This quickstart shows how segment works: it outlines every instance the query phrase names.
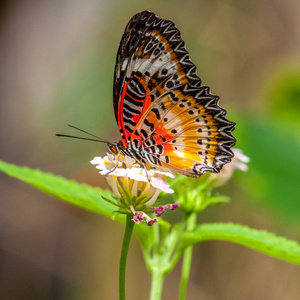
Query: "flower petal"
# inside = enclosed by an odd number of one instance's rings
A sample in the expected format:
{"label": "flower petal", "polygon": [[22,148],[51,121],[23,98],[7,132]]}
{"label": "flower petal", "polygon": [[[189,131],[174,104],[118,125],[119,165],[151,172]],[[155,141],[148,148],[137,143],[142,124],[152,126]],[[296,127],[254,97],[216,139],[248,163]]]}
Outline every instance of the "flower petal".
{"label": "flower petal", "polygon": [[164,181],[162,178],[158,177],[154,177],[151,179],[151,183],[153,187],[157,188],[166,193],[174,193],[174,190],[173,190],[169,188],[170,184],[169,183]]}
{"label": "flower petal", "polygon": [[155,222],[159,222],[158,221],[155,217],[155,219],[147,219],[147,225],[151,227]]}
{"label": "flower petal", "polygon": [[164,175],[169,177],[171,178],[175,178],[176,176],[176,175],[169,171],[163,171],[156,169],[151,169],[153,170],[149,170],[156,174]]}

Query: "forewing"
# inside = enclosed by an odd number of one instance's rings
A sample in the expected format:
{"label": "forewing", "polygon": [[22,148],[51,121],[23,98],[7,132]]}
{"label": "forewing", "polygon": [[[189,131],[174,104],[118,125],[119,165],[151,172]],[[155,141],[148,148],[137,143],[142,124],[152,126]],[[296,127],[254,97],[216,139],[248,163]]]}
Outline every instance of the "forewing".
{"label": "forewing", "polygon": [[114,108],[116,117],[124,146],[126,146],[129,139],[132,140],[137,137],[133,135],[134,129],[138,123],[142,115],[147,112],[149,108],[155,100],[166,92],[173,89],[177,86],[188,83],[194,86],[201,86],[201,82],[199,78],[196,74],[196,67],[191,61],[185,48],[185,44],[182,39],[179,31],[172,21],[161,19],[151,12],[145,11],[134,15],[129,22],[122,37],[117,56],[114,80]]}

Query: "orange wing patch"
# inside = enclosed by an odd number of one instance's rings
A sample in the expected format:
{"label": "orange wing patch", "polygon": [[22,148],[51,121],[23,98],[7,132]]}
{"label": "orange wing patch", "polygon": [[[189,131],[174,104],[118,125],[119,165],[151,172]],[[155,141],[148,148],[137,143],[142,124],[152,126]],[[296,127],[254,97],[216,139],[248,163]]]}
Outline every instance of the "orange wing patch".
{"label": "orange wing patch", "polygon": [[199,176],[204,172],[218,168],[218,160],[215,159],[219,156],[220,151],[219,147],[225,137],[220,133],[220,122],[224,122],[224,116],[225,112],[221,110],[213,111],[214,107],[218,99],[217,97],[207,93],[207,87],[200,89],[186,84],[167,92],[155,101],[149,108],[149,112],[143,116],[135,130],[140,133],[145,131],[142,141],[145,149],[149,151],[149,156],[154,157],[152,159],[163,166],[191,176]]}

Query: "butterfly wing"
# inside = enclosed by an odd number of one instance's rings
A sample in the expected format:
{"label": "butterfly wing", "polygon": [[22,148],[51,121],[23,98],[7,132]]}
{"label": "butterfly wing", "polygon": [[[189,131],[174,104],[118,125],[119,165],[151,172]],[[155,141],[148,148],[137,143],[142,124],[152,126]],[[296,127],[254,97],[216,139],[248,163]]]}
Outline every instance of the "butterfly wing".
{"label": "butterfly wing", "polygon": [[171,21],[161,19],[149,12],[142,12],[134,16],[129,22],[126,28],[118,51],[114,85],[114,108],[123,143],[126,148],[128,142],[137,148],[142,146],[147,154],[148,160],[154,165],[159,165],[189,176],[197,177],[206,171],[218,172],[224,164],[230,162],[233,155],[230,149],[235,144],[235,140],[231,134],[235,124],[225,119],[226,111],[218,106],[218,97],[211,94],[209,88],[201,85],[201,80],[196,74],[196,68],[189,57],[179,31]]}
{"label": "butterfly wing", "polygon": [[224,164],[230,162],[233,155],[231,149],[235,144],[235,140],[231,134],[235,124],[225,119],[226,111],[218,106],[218,97],[211,94],[209,88],[204,86],[200,87],[195,87],[189,84],[183,84],[167,92],[160,96],[142,117],[134,132],[134,136],[139,136],[144,149],[148,152],[147,157],[152,164],[168,168],[188,176],[197,177],[206,172],[218,172]]}
{"label": "butterfly wing", "polygon": [[168,90],[179,84],[188,83],[201,86],[201,82],[199,78],[196,74],[196,67],[190,60],[183,41],[178,30],[172,21],[161,19],[151,12],[145,11],[134,15],[129,22],[122,37],[117,56],[114,80],[114,106],[115,114],[119,127],[124,146],[126,146],[129,138],[132,136],[133,130],[142,115],[149,107],[155,99]]}

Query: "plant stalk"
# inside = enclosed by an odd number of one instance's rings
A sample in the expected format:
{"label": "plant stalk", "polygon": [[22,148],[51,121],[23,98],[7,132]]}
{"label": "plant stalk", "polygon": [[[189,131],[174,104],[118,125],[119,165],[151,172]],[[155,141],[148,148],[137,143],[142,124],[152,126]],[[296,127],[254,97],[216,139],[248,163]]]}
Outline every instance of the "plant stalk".
{"label": "plant stalk", "polygon": [[[191,267],[193,250],[193,246],[189,246],[184,252],[182,266],[181,278],[179,296],[179,300],[183,300],[186,298],[188,283],[189,280]],[[197,213],[193,213],[188,217],[187,222],[187,231],[191,231],[195,229],[197,220]]]}
{"label": "plant stalk", "polygon": [[131,221],[131,220],[133,216],[132,214],[127,214],[126,217],[126,226],[124,235],[120,259],[119,270],[119,299],[121,300],[126,300],[125,287],[126,270],[126,266],[128,251],[129,247],[133,229],[135,223]]}
{"label": "plant stalk", "polygon": [[152,271],[151,293],[150,291],[150,300],[161,300],[163,283],[164,277],[165,275],[162,269],[156,268]]}

